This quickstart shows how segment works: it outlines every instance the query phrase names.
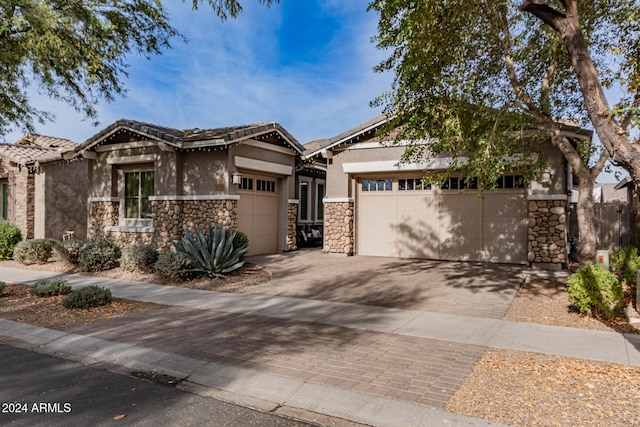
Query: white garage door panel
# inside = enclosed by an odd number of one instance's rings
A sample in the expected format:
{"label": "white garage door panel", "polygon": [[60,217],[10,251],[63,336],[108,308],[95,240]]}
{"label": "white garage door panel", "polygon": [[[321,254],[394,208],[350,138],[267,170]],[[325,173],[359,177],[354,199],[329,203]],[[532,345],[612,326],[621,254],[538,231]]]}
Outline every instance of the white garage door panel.
{"label": "white garage door panel", "polygon": [[268,181],[275,181],[275,178],[267,177],[256,175],[247,175],[243,174],[243,177],[253,179],[253,186],[251,190],[237,190],[240,197],[237,208],[238,222],[238,230],[246,234],[249,240],[249,246],[247,255],[270,254],[277,252],[277,217],[278,213],[277,192],[256,191],[258,179]]}
{"label": "white garage door panel", "polygon": [[438,198],[432,195],[414,195],[398,194],[396,201],[397,211],[396,256],[414,258],[437,258],[439,245],[440,233],[438,221],[433,219],[438,218]]}
{"label": "white garage door panel", "polygon": [[387,195],[371,196],[368,195],[361,197],[360,204],[359,233],[361,237],[361,244],[364,250],[363,255],[380,256],[397,256],[395,252],[395,238],[396,232],[395,203],[393,195]]}
{"label": "white garage door panel", "polygon": [[453,191],[425,190],[401,191],[395,179],[392,191],[358,192],[357,223],[357,254],[364,255],[433,259],[526,263],[527,224],[526,194],[509,191],[487,194],[484,199],[478,199],[472,194],[460,194]]}
{"label": "white garage door panel", "polygon": [[483,207],[484,211],[483,228],[485,259],[489,261],[497,261],[518,263],[526,260],[527,251],[528,223],[526,216],[526,199],[524,194],[512,194],[502,195],[490,194],[485,197]]}

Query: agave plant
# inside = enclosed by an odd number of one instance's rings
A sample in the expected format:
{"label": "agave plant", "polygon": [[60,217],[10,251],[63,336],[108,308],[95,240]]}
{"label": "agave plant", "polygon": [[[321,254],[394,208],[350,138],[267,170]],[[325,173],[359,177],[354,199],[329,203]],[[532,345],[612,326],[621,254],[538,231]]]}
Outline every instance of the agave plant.
{"label": "agave plant", "polygon": [[173,244],[177,251],[184,254],[189,258],[192,267],[189,271],[206,274],[215,277],[220,277],[239,268],[245,264],[242,258],[248,248],[247,244],[243,244],[237,247],[234,247],[235,230],[231,231],[209,225],[208,233],[206,236],[199,230],[191,231],[187,231],[182,238]]}

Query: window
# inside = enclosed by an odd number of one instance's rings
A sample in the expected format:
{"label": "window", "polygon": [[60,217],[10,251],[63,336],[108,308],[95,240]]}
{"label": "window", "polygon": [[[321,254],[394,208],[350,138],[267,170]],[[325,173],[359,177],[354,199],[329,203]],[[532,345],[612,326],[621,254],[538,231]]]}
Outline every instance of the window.
{"label": "window", "polygon": [[7,183],[2,183],[2,219],[4,220],[8,220],[8,216],[9,196],[9,188]]}
{"label": "window", "polygon": [[362,191],[392,191],[392,179],[367,180],[362,180]]}
{"label": "window", "polygon": [[140,171],[138,172],[129,172],[125,173],[125,205],[124,214],[125,218],[138,219],[147,219],[152,218],[151,204],[149,197],[154,195],[154,171]]}
{"label": "window", "polygon": [[398,184],[398,191],[409,191],[416,190],[414,191],[427,190],[431,190],[431,184],[424,184],[422,178],[412,178],[408,179],[399,179]]}
{"label": "window", "polygon": [[275,192],[276,186],[276,185],[275,181],[256,179],[256,191],[269,192]]}
{"label": "window", "polygon": [[303,221],[309,220],[309,182],[300,182],[299,193],[299,219]]}
{"label": "window", "polygon": [[241,181],[240,189],[247,190],[253,190],[253,179],[251,178],[247,178],[243,177]]}
{"label": "window", "polygon": [[525,184],[522,175],[506,175],[498,179],[496,187],[498,189],[512,189],[516,188],[518,189],[525,188]]}
{"label": "window", "polygon": [[316,192],[316,219],[319,220],[323,220],[323,201],[325,191],[324,188],[324,183],[317,183]]}

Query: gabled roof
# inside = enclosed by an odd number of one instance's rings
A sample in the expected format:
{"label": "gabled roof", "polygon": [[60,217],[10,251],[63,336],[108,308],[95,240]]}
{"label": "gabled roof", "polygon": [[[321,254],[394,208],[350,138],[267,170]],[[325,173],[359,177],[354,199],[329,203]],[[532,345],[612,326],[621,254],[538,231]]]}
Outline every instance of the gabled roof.
{"label": "gabled roof", "polygon": [[261,123],[211,129],[192,129],[180,130],[132,120],[120,119],[90,138],[82,144],[76,147],[74,151],[78,153],[91,150],[96,146],[104,142],[111,136],[120,131],[128,131],[171,146],[180,149],[186,149],[194,147],[223,146],[275,133],[281,139],[301,155],[305,148],[287,131],[277,123]]}
{"label": "gabled roof", "polygon": [[58,151],[64,151],[75,148],[79,144],[67,139],[47,136],[34,134],[30,134],[22,137],[14,143],[15,145],[30,146],[34,146],[44,148],[56,149]]}
{"label": "gabled roof", "polygon": [[0,144],[0,155],[20,165],[28,165],[36,163],[46,163],[63,159],[62,158],[62,152],[55,149],[17,144]]}
{"label": "gabled roof", "polygon": [[387,123],[391,117],[383,114],[344,132],[332,138],[316,140],[305,144],[305,157],[312,157],[323,151],[345,143],[349,143],[353,142],[363,135],[371,135],[378,131],[381,127]]}

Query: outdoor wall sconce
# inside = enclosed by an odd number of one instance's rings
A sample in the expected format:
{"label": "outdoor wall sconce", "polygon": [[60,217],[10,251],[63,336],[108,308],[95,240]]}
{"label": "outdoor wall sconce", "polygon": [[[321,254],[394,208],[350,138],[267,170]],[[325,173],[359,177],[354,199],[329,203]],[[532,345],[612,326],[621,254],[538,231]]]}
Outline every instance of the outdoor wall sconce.
{"label": "outdoor wall sconce", "polygon": [[552,176],[550,171],[548,170],[543,170],[541,174],[541,182],[544,188],[545,187],[549,187],[551,183]]}
{"label": "outdoor wall sconce", "polygon": [[232,174],[232,184],[236,185],[240,185],[242,182],[242,176],[240,173],[236,172]]}

